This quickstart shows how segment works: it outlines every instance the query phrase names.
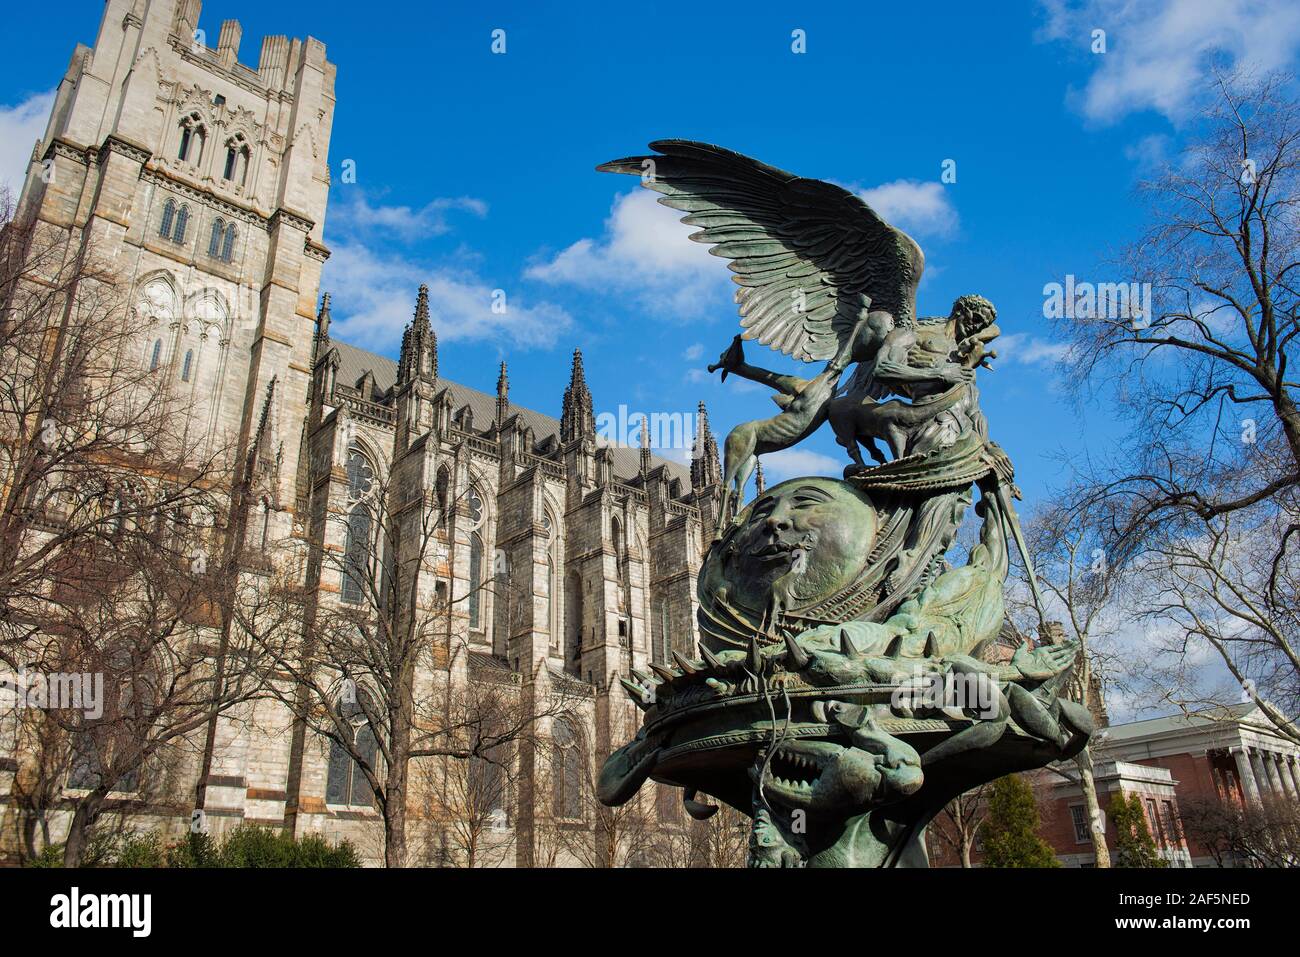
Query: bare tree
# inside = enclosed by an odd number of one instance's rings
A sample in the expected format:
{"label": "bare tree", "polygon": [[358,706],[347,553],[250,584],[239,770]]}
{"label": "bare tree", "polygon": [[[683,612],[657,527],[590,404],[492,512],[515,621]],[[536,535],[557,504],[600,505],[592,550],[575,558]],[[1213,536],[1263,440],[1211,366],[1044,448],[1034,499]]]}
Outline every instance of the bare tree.
{"label": "bare tree", "polygon": [[707,796],[697,796],[697,800],[718,806],[718,810],[705,820],[692,820],[682,811],[680,789],[666,788],[660,791],[657,802],[658,823],[647,836],[646,863],[665,868],[740,868],[747,865],[751,822],[747,816],[720,802],[716,802]]}
{"label": "bare tree", "polygon": [[[37,836],[49,842],[49,812],[56,806],[73,809],[63,857],[69,866],[80,862],[91,832],[106,812],[129,813],[171,772],[196,731],[257,691],[260,665],[246,656],[224,674],[214,636],[220,633],[222,583],[235,567],[214,557],[229,550],[229,508],[233,457],[222,441],[191,432],[191,417],[173,400],[166,371],[145,360],[146,321],[127,305],[128,283],[86,243],[71,247],[67,234],[46,224],[15,222],[7,199],[0,197],[0,663],[14,673],[9,689],[28,705],[18,723],[18,738],[39,750],[24,754],[16,777],[25,852],[34,854]],[[32,706],[52,689],[84,693],[97,687],[95,707],[71,707],[57,695]]]}
{"label": "bare tree", "polygon": [[[14,222],[8,198],[0,194],[0,662],[17,668],[17,652],[59,608],[62,581],[70,581],[75,590],[93,589],[82,554],[93,542],[111,548],[147,546],[158,522],[212,506],[214,487],[229,474],[228,452],[188,433],[189,417],[177,414],[166,376],[145,361],[145,320],[126,305],[125,281],[89,248],[68,249],[66,234],[43,225]],[[114,562],[96,564],[113,582]]]}
{"label": "bare tree", "polygon": [[1203,692],[1190,663],[1201,648],[1215,652],[1239,692],[1242,687],[1283,735],[1300,741],[1292,718],[1300,707],[1300,659],[1297,655],[1296,551],[1300,538],[1300,413],[1290,361],[1297,334],[1298,214],[1297,173],[1300,168],[1300,114],[1285,76],[1257,80],[1215,73],[1215,99],[1192,129],[1193,144],[1157,178],[1140,188],[1150,207],[1150,228],[1120,259],[1129,279],[1150,288],[1150,310],[1101,308],[1059,322],[1072,344],[1066,372],[1078,388],[1113,385],[1113,400],[1130,424],[1129,436],[1109,455],[1081,466],[1070,499],[1098,523],[1107,560],[1140,595],[1150,633],[1159,638],[1164,661],[1150,689],[1155,696],[1186,708],[1222,697],[1222,690]]}
{"label": "bare tree", "polygon": [[92,542],[81,552],[80,566],[87,571],[84,584],[64,575],[52,614],[23,646],[26,656],[15,691],[22,696],[21,740],[33,746],[17,776],[29,854],[38,827],[48,843],[48,814],[55,807],[73,810],[63,855],[67,866],[77,866],[93,831],[108,811],[118,819],[153,799],[176,799],[174,772],[187,765],[200,733],[209,722],[262,694],[270,676],[263,657],[255,655],[242,633],[227,648],[228,667],[218,669],[220,576],[200,558],[213,532],[205,526],[181,530],[167,524],[151,535],[125,536],[123,541]]}
{"label": "bare tree", "polygon": [[1286,867],[1293,868],[1300,865],[1300,808],[1291,800],[1271,796],[1262,796],[1258,805],[1248,807],[1239,802],[1218,797],[1199,796],[1180,800],[1180,816],[1185,836],[1206,848],[1218,866]]}
{"label": "bare tree", "polygon": [[695,859],[698,867],[715,868],[741,868],[746,866],[749,858],[749,842],[752,822],[748,816],[719,801],[712,801],[705,795],[703,800],[717,805],[719,809],[714,815],[702,822],[695,822],[692,829],[695,836],[696,846]]}
{"label": "bare tree", "polygon": [[[346,528],[346,549],[331,549],[312,536],[298,543],[308,572],[304,577],[292,572],[277,593],[239,601],[240,622],[289,679],[275,690],[299,722],[343,750],[363,776],[383,821],[385,866],[406,866],[408,809],[419,800],[411,794],[410,775],[413,760],[435,758],[491,763],[524,739],[542,718],[565,712],[567,704],[555,696],[536,707],[505,707],[498,691],[487,685],[455,679],[468,673],[469,644],[466,625],[457,611],[471,595],[442,595],[433,586],[448,538],[446,519],[463,499],[440,505],[434,489],[407,490],[377,476],[362,498],[367,517],[362,526],[352,523],[357,502],[327,515],[326,522]],[[319,583],[328,574],[352,589],[350,603],[320,597]],[[478,587],[493,588],[493,578]]]}
{"label": "bare tree", "polygon": [[[1112,635],[1119,613],[1115,592],[1117,577],[1106,560],[1098,522],[1081,504],[1070,506],[1049,502],[1037,510],[1024,530],[1040,591],[1052,605],[1051,613],[1065,619],[1052,625],[1060,634],[1039,635],[1040,640],[1073,639],[1079,646],[1064,695],[1094,712],[1104,712],[1104,680],[1116,657],[1103,643]],[[1093,773],[1093,745],[1092,741],[1072,761],[1073,771],[1063,764],[1050,765],[1053,771],[1078,786],[1083,796],[1096,868],[1111,867],[1104,822]],[[1020,595],[1013,595],[1008,603],[1012,614],[1022,621],[1037,621],[1038,611]],[[1022,581],[1027,582],[1027,573],[1022,565],[1016,567]]]}
{"label": "bare tree", "polygon": [[971,853],[975,846],[982,825],[988,813],[987,799],[991,784],[984,784],[959,795],[949,802],[931,824],[928,833],[932,834],[943,844],[949,847],[960,858],[962,868],[972,868]]}
{"label": "bare tree", "polygon": [[473,757],[467,760],[451,760],[417,763],[417,772],[427,829],[425,859],[430,859],[429,850],[435,850],[433,861],[441,866],[460,865],[470,868],[501,866],[513,848],[508,840],[510,799],[507,767],[493,760]]}
{"label": "bare tree", "polygon": [[[579,732],[573,742],[564,741],[557,747],[552,748],[548,776],[554,787],[548,833],[561,846],[563,855],[583,867],[596,869],[652,864],[655,836],[661,825],[657,819],[651,789],[645,788],[621,807],[606,807],[597,796],[597,779],[601,764]],[[612,740],[629,740],[635,732],[636,717],[621,709],[611,709]],[[574,748],[581,760],[567,765],[564,759],[574,753]]]}
{"label": "bare tree", "polygon": [[[517,819],[517,789],[511,785],[517,777],[519,751],[537,746],[529,697],[523,694],[517,672],[501,672],[494,675],[479,675],[466,686],[451,691],[451,712],[471,743],[468,757],[443,756],[418,762],[428,846],[436,849],[438,864],[459,864],[469,868],[500,866],[514,849],[509,837],[512,818]],[[479,748],[480,741],[497,743]]]}

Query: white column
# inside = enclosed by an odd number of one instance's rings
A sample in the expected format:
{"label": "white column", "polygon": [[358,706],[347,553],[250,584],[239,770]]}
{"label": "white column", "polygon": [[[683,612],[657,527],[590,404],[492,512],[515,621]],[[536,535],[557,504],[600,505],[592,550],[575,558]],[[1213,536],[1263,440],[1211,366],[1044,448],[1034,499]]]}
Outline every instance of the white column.
{"label": "white column", "polygon": [[1271,752],[1271,756],[1282,790],[1286,797],[1294,801],[1298,798],[1294,783],[1289,771],[1286,754],[1279,752]]}
{"label": "white column", "polygon": [[1293,754],[1285,754],[1283,757],[1283,766],[1291,781],[1293,792],[1300,799],[1300,768],[1297,767],[1297,755]]}
{"label": "white column", "polygon": [[1271,788],[1275,796],[1280,799],[1285,799],[1287,795],[1282,785],[1281,779],[1276,762],[1276,753],[1270,750],[1262,750],[1261,756]]}
{"label": "white column", "polygon": [[1261,796],[1276,796],[1276,781],[1270,779],[1264,757],[1264,751],[1258,747],[1251,747],[1248,753],[1258,786],[1260,790]]}
{"label": "white column", "polygon": [[1240,747],[1235,747],[1231,749],[1245,798],[1248,802],[1258,804],[1260,799],[1259,789],[1251,765],[1244,748]]}

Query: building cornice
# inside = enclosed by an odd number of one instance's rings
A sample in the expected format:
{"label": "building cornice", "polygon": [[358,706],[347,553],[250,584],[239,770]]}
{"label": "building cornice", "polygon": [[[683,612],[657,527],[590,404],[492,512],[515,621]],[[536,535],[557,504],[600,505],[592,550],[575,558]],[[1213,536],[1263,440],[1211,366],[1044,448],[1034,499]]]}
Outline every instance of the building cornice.
{"label": "building cornice", "polygon": [[269,218],[251,209],[231,202],[210,189],[195,186],[171,175],[166,169],[147,165],[141,172],[141,180],[164,186],[198,202],[204,203],[222,212],[228,216],[237,218],[264,231],[269,231]]}
{"label": "building cornice", "polygon": [[106,137],[98,152],[98,160],[100,164],[104,163],[109,153],[117,153],[125,156],[143,165],[151,159],[153,154],[148,148],[114,133]]}
{"label": "building cornice", "polygon": [[282,206],[277,208],[268,219],[269,228],[276,228],[283,223],[298,229],[306,233],[310,233],[316,223],[304,214],[294,211]]}

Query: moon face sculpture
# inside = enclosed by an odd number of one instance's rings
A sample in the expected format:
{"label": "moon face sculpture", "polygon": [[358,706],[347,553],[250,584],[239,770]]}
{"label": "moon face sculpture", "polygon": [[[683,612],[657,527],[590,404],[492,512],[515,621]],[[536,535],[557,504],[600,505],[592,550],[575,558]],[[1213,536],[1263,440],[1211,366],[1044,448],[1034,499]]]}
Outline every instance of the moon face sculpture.
{"label": "moon face sculpture", "polygon": [[[773,487],[743,510],[718,544],[708,554],[699,577],[700,600],[725,617],[727,612],[760,625],[781,615],[797,614],[848,588],[861,577],[877,536],[880,518],[867,494],[846,481],[821,477],[793,479]],[[738,632],[736,639],[706,634],[705,640],[714,651],[744,647]]]}

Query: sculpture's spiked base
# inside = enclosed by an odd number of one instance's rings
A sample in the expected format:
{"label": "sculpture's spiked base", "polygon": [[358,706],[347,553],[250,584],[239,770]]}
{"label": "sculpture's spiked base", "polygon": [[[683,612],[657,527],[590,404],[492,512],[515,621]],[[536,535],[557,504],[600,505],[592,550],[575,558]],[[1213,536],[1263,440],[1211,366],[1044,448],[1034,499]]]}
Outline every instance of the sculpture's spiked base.
{"label": "sculpture's spiked base", "polygon": [[[689,810],[700,817],[696,792],[704,792],[752,817],[751,867],[927,867],[926,826],[958,794],[1004,775],[1072,757],[1086,745],[1091,725],[1072,710],[1057,742],[1031,733],[1004,715],[995,721],[965,714],[918,717],[896,716],[898,684],[876,684],[815,688],[778,684],[721,695],[674,694],[662,706],[651,706],[638,738],[612,756],[601,776],[602,799],[615,804],[626,801],[646,778],[685,789]],[[963,747],[939,746],[965,735]]]}

